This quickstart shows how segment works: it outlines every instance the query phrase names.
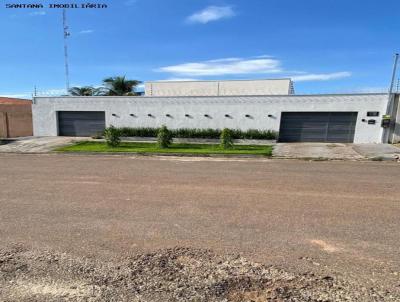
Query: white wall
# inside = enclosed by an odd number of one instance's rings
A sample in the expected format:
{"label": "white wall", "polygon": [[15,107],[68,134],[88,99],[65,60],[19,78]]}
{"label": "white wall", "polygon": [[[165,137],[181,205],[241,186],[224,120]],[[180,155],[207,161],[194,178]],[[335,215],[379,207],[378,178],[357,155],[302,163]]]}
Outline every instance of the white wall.
{"label": "white wall", "polygon": [[[387,94],[365,94],[361,95],[318,95],[296,96],[248,96],[226,97],[36,97],[32,106],[34,134],[36,136],[57,136],[57,111],[106,111],[106,125],[137,127],[158,127],[164,124],[170,128],[238,128],[243,130],[250,129],[267,129],[279,131],[281,112],[334,111],[353,111],[358,113],[355,135],[355,143],[380,143],[382,134],[381,117],[375,118],[377,122],[374,126],[360,120],[368,119],[366,115],[367,111],[379,111],[381,115],[385,113],[387,98]],[[233,118],[226,118],[224,114],[229,114]],[[207,118],[203,115],[208,114],[212,118]],[[172,118],[166,117],[166,114],[171,114]],[[184,117],[188,113],[192,118]],[[244,117],[248,113],[252,118]],[[155,117],[147,117],[149,113]],[[132,112],[136,117],[129,116]],[[274,117],[268,117],[269,113]]]}
{"label": "white wall", "polygon": [[292,87],[292,83],[290,79],[269,79],[267,80],[238,80],[216,81],[170,81],[148,82],[145,83],[145,95],[148,96],[235,96],[239,95],[243,96],[247,95],[287,95],[291,93]]}

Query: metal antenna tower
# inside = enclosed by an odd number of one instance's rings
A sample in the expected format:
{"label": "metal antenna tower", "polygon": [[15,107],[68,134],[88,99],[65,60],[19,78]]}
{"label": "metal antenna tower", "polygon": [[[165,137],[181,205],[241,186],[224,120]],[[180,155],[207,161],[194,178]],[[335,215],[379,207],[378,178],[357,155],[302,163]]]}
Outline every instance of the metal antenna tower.
{"label": "metal antenna tower", "polygon": [[66,92],[68,95],[70,87],[69,80],[69,74],[68,55],[68,49],[67,40],[70,35],[69,28],[67,24],[67,20],[66,9],[63,9],[63,24],[64,44],[64,50],[65,68]]}

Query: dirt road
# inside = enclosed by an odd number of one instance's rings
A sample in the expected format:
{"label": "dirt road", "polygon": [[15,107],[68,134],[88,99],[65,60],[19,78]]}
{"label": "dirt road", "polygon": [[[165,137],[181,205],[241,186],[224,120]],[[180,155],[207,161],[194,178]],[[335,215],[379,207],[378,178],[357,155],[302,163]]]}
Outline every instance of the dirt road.
{"label": "dirt road", "polygon": [[400,289],[400,166],[396,163],[372,162],[318,162],[248,159],[234,160],[183,158],[161,158],[118,156],[31,155],[0,154],[0,246],[21,242],[27,248],[51,249],[77,256],[93,256],[99,259],[107,259],[178,246],[211,249],[218,254],[239,253],[250,260],[278,266],[294,272],[315,272],[319,274],[341,275],[366,285],[381,285],[393,292]]}

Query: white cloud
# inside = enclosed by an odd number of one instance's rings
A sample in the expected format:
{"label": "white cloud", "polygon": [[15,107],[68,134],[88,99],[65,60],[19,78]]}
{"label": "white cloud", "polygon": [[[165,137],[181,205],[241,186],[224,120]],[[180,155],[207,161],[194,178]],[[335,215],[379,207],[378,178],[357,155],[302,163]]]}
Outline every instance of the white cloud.
{"label": "white cloud", "polygon": [[44,11],[37,11],[29,13],[30,16],[41,16],[46,15],[46,12]]}
{"label": "white cloud", "polygon": [[232,7],[228,6],[210,6],[200,11],[195,13],[187,18],[187,22],[192,23],[198,23],[205,24],[212,21],[216,21],[221,19],[228,18],[235,16],[235,12],[233,11]]}
{"label": "white cloud", "polygon": [[330,73],[316,74],[308,74],[308,73],[300,75],[292,76],[291,79],[298,82],[303,81],[324,81],[340,79],[349,77],[352,75],[351,72],[345,71],[341,72]]}
{"label": "white cloud", "polygon": [[88,30],[82,30],[78,33],[81,34],[90,34],[94,32],[94,30],[90,29],[86,29]]}
{"label": "white cloud", "polygon": [[272,74],[279,75],[286,78],[290,78],[294,81],[300,82],[303,81],[325,81],[341,79],[351,77],[352,73],[348,71],[344,71],[329,73],[311,73],[303,71],[294,71],[288,70],[282,67],[281,61],[271,56],[263,55],[262,56],[245,58],[231,57],[210,60],[197,62],[191,62],[168,66],[160,67],[155,71],[168,73],[172,76],[164,81],[187,81],[196,80],[195,77],[220,76],[241,75]]}
{"label": "white cloud", "polygon": [[273,58],[273,56],[265,54],[263,55],[254,56],[253,58]]}
{"label": "white cloud", "polygon": [[280,61],[272,58],[249,59],[241,58],[226,58],[224,59],[210,60],[208,61],[187,63],[162,67],[157,70],[161,72],[166,72],[178,75],[189,76],[210,76],[223,75],[246,74],[256,74],[277,73],[282,72],[280,65]]}

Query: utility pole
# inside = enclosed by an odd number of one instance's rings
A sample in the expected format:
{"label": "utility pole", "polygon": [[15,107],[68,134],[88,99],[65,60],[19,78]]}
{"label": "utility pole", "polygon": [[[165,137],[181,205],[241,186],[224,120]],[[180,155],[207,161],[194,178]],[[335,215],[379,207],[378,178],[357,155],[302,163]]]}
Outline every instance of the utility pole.
{"label": "utility pole", "polygon": [[[392,119],[393,110],[394,104],[394,93],[393,91],[396,74],[397,70],[397,67],[399,56],[398,52],[394,56],[394,60],[392,74],[390,85],[388,93],[388,101],[387,106],[386,115],[390,116],[390,119]],[[389,127],[384,129],[384,132],[383,143],[388,143],[390,139],[389,137],[390,133],[392,127],[390,125]]]}
{"label": "utility pole", "polygon": [[68,55],[68,47],[67,40],[70,35],[69,28],[67,24],[67,20],[66,9],[63,9],[63,25],[64,45],[64,50],[65,70],[66,90],[67,95],[69,92],[70,87],[69,80],[69,74]]}
{"label": "utility pole", "polygon": [[389,92],[391,95],[393,92],[393,90],[395,79],[397,68],[398,61],[399,57],[399,55],[397,52],[394,57],[394,62],[391,81]]}

